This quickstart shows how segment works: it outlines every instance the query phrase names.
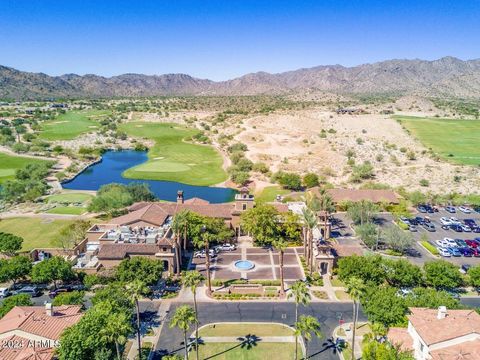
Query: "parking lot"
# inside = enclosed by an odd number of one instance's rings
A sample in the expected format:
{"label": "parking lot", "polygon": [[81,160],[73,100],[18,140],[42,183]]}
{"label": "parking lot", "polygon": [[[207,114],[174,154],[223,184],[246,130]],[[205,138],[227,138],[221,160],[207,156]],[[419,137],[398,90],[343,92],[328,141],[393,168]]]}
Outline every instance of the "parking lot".
{"label": "parking lot", "polygon": [[[418,232],[411,232],[415,239],[419,242],[426,233],[428,241],[434,246],[439,247],[434,241],[448,238],[466,240],[472,240],[470,239],[480,238],[480,233],[468,232],[457,232],[451,229],[448,230],[442,229],[440,219],[442,217],[448,217],[446,218],[455,217],[462,223],[466,219],[473,219],[480,226],[480,214],[473,211],[469,214],[465,214],[457,209],[455,213],[449,213],[442,207],[438,207],[439,212],[431,213],[417,213],[413,216],[419,216],[423,218],[429,216],[431,223],[436,227],[434,232],[427,231],[423,226],[417,226]],[[464,264],[475,265],[480,265],[480,257],[467,257],[463,256],[457,257],[444,257],[442,258],[460,266]],[[426,250],[417,245],[418,249],[424,257],[434,258]]]}

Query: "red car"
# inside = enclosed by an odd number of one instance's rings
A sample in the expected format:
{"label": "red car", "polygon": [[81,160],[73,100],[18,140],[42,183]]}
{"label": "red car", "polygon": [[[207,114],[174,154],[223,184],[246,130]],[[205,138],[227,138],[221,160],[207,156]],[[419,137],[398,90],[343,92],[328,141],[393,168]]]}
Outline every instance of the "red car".
{"label": "red car", "polygon": [[475,248],[471,249],[471,250],[474,257],[480,257],[480,251],[476,248]]}
{"label": "red car", "polygon": [[474,248],[472,249],[476,249],[478,247],[478,243],[476,241],[470,240],[465,240],[465,241],[469,247]]}

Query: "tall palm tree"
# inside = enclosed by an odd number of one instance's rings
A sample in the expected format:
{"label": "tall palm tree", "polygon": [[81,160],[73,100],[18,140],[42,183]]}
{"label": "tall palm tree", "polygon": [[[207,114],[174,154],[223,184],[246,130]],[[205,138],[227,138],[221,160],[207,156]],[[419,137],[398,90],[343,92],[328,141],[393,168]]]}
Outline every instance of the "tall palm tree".
{"label": "tall palm tree", "polygon": [[335,207],[333,199],[330,195],[325,189],[321,189],[320,192],[320,210],[323,212],[324,216],[324,227],[323,236],[326,241],[327,239],[327,223],[331,213],[335,211]]}
{"label": "tall palm tree", "polygon": [[280,275],[281,281],[281,287],[280,292],[282,295],[285,293],[284,278],[284,252],[288,246],[288,243],[283,237],[279,236],[279,237],[275,239],[272,243],[272,244],[279,252]]}
{"label": "tall palm tree", "polygon": [[135,305],[136,311],[136,325],[137,339],[139,355],[139,360],[141,360],[141,347],[140,324],[140,319],[139,298],[148,292],[148,288],[141,280],[135,280],[127,284],[127,291],[128,295]]}
{"label": "tall palm tree", "polygon": [[211,241],[212,243],[215,239],[215,235],[209,232],[208,231],[208,230],[204,228],[202,235],[201,233],[200,241],[197,241],[196,245],[199,247],[204,247],[206,259],[205,266],[206,266],[207,282],[207,288],[208,294],[212,294],[211,283],[210,258],[209,247]]}
{"label": "tall palm tree", "polygon": [[352,360],[356,359],[354,353],[355,347],[355,336],[358,318],[359,301],[365,289],[365,285],[362,279],[355,277],[350,277],[346,283],[346,292],[349,294],[353,301],[353,320],[352,343]]}
{"label": "tall palm tree", "polygon": [[174,221],[176,221],[178,225],[179,234],[184,234],[182,235],[183,245],[183,250],[186,250],[187,246],[187,235],[188,223],[190,211],[186,209],[179,211],[175,216]]}
{"label": "tall palm tree", "polygon": [[176,327],[182,331],[184,335],[185,353],[185,360],[188,360],[188,340],[187,333],[190,328],[190,325],[196,321],[196,313],[189,305],[184,305],[177,308],[170,322],[170,328]]}
{"label": "tall palm tree", "polygon": [[312,274],[313,268],[313,231],[317,225],[317,219],[316,215],[313,211],[308,208],[304,208],[302,211],[302,219],[304,224],[307,228],[308,237],[307,242],[307,252],[305,256],[305,259],[309,269],[310,275]]}
{"label": "tall palm tree", "polygon": [[313,335],[321,339],[322,335],[320,328],[320,323],[315,317],[311,316],[301,315],[298,322],[296,322],[295,327],[295,336],[302,336],[305,340],[305,359],[309,359],[308,352],[308,344],[311,340]]}
{"label": "tall palm tree", "polygon": [[186,287],[190,288],[193,294],[194,308],[196,318],[195,325],[195,338],[196,360],[200,359],[199,358],[198,351],[198,324],[199,326],[198,316],[196,296],[196,291],[198,286],[204,279],[202,275],[198,271],[192,270],[194,271],[188,271],[183,274],[182,280],[182,284]]}
{"label": "tall palm tree", "polygon": [[[308,288],[305,282],[301,281],[295,281],[290,288],[291,292],[289,293],[288,298],[293,297],[295,302],[295,325],[298,321],[298,308],[299,304],[306,306],[310,302],[311,296]],[[295,360],[299,359],[298,358],[298,336],[296,333],[295,340]]]}
{"label": "tall palm tree", "polygon": [[183,221],[184,221],[182,212],[178,212],[174,217],[171,226],[172,232],[173,230],[173,235],[175,244],[176,268],[176,274],[180,274],[181,258],[181,250],[180,252],[181,245],[180,240],[181,242],[181,235],[183,232],[184,226]]}
{"label": "tall palm tree", "polygon": [[127,336],[132,330],[129,317],[124,313],[116,313],[110,315],[107,319],[105,327],[100,330],[99,335],[102,339],[109,343],[114,342],[116,347],[117,359],[121,360],[120,344],[125,342]]}

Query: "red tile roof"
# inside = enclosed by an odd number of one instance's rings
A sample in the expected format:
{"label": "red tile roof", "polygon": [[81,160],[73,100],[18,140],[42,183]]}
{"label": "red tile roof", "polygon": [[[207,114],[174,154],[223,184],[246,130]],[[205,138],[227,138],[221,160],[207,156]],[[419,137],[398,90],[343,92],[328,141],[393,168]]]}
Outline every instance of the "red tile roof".
{"label": "red tile roof", "polygon": [[480,336],[480,315],[473,310],[447,310],[447,314],[445,318],[441,319],[437,319],[438,309],[414,308],[410,308],[411,314],[407,317],[419,335],[427,345],[438,343],[470,334],[475,333]]}
{"label": "red tile roof", "polygon": [[[9,337],[1,339],[1,343],[5,345],[0,347],[0,360],[50,360],[54,358],[55,348],[53,347],[42,347],[32,346],[34,345],[31,340],[26,338],[15,335]],[[9,346],[10,343],[13,346]]]}
{"label": "red tile roof", "polygon": [[407,328],[397,328],[393,327],[395,328],[390,328],[387,334],[387,337],[392,344],[399,346],[404,351],[409,351],[413,350],[413,339],[409,333]]}
{"label": "red tile roof", "polygon": [[472,341],[468,341],[441,349],[430,352],[431,360],[476,360],[480,359],[480,340],[476,340]]}
{"label": "red tile roof", "polygon": [[81,312],[81,306],[75,305],[62,305],[64,306],[53,307],[54,316],[50,316],[46,314],[45,306],[16,306],[0,320],[0,334],[4,334],[12,331],[19,330],[32,334],[54,340],[58,340],[64,329],[75,324],[83,315]]}

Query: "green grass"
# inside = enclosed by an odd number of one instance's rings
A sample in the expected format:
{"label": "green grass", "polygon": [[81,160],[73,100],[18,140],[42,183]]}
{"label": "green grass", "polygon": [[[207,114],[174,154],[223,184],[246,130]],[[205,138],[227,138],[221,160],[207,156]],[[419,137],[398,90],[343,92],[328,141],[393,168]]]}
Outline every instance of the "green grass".
{"label": "green grass", "polygon": [[438,255],[439,254],[437,248],[431,244],[427,241],[421,241],[422,246],[427,249],[430,253],[434,255]]}
{"label": "green grass", "polygon": [[407,116],[394,116],[408,131],[428,148],[430,148],[443,159],[459,164],[470,165],[480,165],[480,148],[478,145],[478,139],[480,139],[480,120],[445,119],[435,118],[427,118]]}
{"label": "green grass", "polygon": [[345,287],[345,283],[341,281],[341,280],[336,277],[335,277],[331,279],[331,283],[333,287]]}
{"label": "green grass", "polygon": [[202,336],[244,336],[247,334],[253,334],[257,336],[293,336],[292,330],[284,326],[277,324],[262,324],[240,323],[231,324],[225,323],[221,323],[219,324],[209,325],[200,329],[198,333]]}
{"label": "green grass", "polygon": [[35,218],[21,217],[16,218],[0,219],[0,232],[6,232],[14,234],[23,238],[24,240],[22,248],[22,251],[27,251],[39,247],[55,247],[55,240],[58,239],[60,231],[65,227],[72,223],[74,221],[66,220],[48,220],[36,217]]}
{"label": "green grass", "polygon": [[[199,347],[199,355],[200,359],[229,360],[262,360],[266,359],[285,360],[290,360],[294,358],[295,348],[295,343],[262,343],[261,341],[250,349],[242,348],[239,343],[206,343],[200,346]],[[190,357],[194,357],[194,352],[192,352]]]}
{"label": "green grass", "polygon": [[7,180],[13,179],[15,174],[16,170],[23,168],[30,163],[36,163],[47,162],[44,160],[42,160],[25,157],[8,155],[0,152],[0,184]]}
{"label": "green grass", "polygon": [[123,177],[134,179],[174,181],[192,185],[205,186],[216,184],[227,180],[227,175],[222,168],[223,160],[221,156],[213,147],[185,142],[184,139],[195,134],[199,131],[174,124],[166,124],[139,122],[129,122],[120,126],[120,130],[125,132],[131,136],[139,138],[147,138],[152,140],[156,143],[148,152],[149,161],[129,169],[123,173]]}
{"label": "green grass", "polygon": [[73,193],[66,193],[51,195],[46,198],[47,203],[61,203],[65,204],[78,203],[85,203],[92,199],[93,195],[88,194],[84,193],[75,193],[71,192]]}
{"label": "green grass", "polygon": [[256,201],[261,202],[272,202],[276,200],[276,196],[279,195],[286,195],[292,192],[290,191],[292,190],[283,189],[279,186],[275,185],[276,186],[269,186],[264,188],[262,192],[258,195],[256,197]]}
{"label": "green grass", "polygon": [[344,291],[342,290],[335,290],[335,296],[340,300],[351,300],[350,296]]}
{"label": "green grass", "polygon": [[108,114],[108,111],[100,110],[75,110],[73,111],[69,111],[64,114],[59,115],[56,119],[47,121],[42,124],[42,130],[39,137],[45,140],[71,140],[84,133],[87,133],[93,131],[99,127],[98,119]]}
{"label": "green grass", "polygon": [[74,215],[80,215],[84,214],[87,210],[85,207],[75,206],[57,206],[47,211],[46,212],[46,213],[53,214]]}

